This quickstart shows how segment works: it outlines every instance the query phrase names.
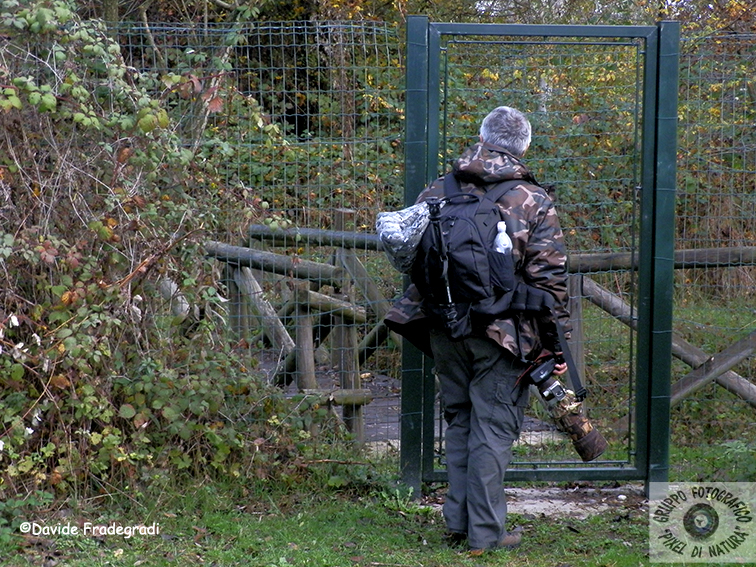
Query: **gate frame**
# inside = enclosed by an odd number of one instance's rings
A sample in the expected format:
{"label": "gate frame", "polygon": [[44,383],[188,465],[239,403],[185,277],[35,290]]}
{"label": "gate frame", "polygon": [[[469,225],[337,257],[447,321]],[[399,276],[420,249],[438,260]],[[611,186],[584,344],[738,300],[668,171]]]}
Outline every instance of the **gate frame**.
{"label": "gate frame", "polygon": [[[680,25],[675,21],[663,21],[654,26],[611,26],[433,23],[425,16],[408,16],[407,23],[405,162],[405,204],[413,204],[419,192],[438,176],[440,68],[440,42],[443,35],[612,38],[643,39],[643,95],[639,245],[635,412],[636,440],[634,466],[514,469],[506,472],[507,481],[644,480],[647,490],[650,482],[668,482],[669,466],[670,404],[676,167],[678,80]],[[403,482],[419,494],[422,482],[446,482],[446,471],[435,471],[434,428],[435,382],[431,372],[432,362],[404,339],[402,356],[401,437],[400,467]]]}

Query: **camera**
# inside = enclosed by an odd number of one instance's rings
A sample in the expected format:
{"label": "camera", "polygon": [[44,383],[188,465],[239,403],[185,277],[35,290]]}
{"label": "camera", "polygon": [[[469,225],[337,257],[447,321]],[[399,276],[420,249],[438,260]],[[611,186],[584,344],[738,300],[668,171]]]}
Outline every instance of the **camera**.
{"label": "camera", "polygon": [[576,451],[584,462],[593,461],[603,454],[607,447],[607,442],[600,433],[583,414],[582,401],[578,401],[573,392],[564,388],[560,382],[553,374],[558,361],[557,357],[548,357],[547,359],[532,366],[527,373],[530,382],[535,385],[544,402],[548,412],[554,420],[558,428],[569,436]]}
{"label": "camera", "polygon": [[555,358],[551,358],[534,368],[530,373],[530,379],[536,387],[549,408],[566,397],[566,391],[558,380],[552,376],[554,370],[557,362]]}

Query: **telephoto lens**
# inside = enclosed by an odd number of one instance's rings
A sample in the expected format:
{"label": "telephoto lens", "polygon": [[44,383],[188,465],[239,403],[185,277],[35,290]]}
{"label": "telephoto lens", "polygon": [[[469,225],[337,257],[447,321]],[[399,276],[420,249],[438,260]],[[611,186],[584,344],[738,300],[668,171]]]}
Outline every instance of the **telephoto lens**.
{"label": "telephoto lens", "polygon": [[577,453],[584,462],[593,461],[604,453],[608,445],[605,439],[584,415],[582,402],[577,399],[572,391],[564,388],[560,382],[552,375],[556,364],[554,359],[549,359],[531,370],[529,376],[537,388],[549,413],[554,420],[558,428],[569,436]]}
{"label": "telephoto lens", "polygon": [[565,389],[565,396],[555,404],[549,407],[549,412],[556,423],[558,428],[567,434],[570,438],[576,451],[584,462],[593,461],[603,454],[608,445],[605,439],[600,433],[583,414],[582,402],[577,401],[572,391]]}

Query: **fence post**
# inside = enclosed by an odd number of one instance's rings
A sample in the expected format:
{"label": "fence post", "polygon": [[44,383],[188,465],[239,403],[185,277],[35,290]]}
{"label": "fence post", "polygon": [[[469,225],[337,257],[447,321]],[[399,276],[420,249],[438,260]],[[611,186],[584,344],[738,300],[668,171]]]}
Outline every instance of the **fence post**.
{"label": "fence post", "polygon": [[[334,315],[332,338],[332,363],[339,371],[341,389],[349,390],[361,390],[361,380],[358,363],[357,342],[357,330],[353,322],[347,321],[339,315]],[[364,443],[365,437],[363,412],[360,404],[347,403],[342,406],[343,418],[345,424],[358,443]],[[345,231],[348,220],[354,219],[355,211],[351,210],[339,209],[335,215],[335,228],[339,231]],[[346,270],[341,285],[341,299],[348,302],[353,302],[353,292],[351,278]],[[335,265],[343,266],[342,256],[354,254],[352,250],[338,247],[335,252]]]}
{"label": "fence post", "polygon": [[574,274],[569,276],[568,281],[569,308],[572,331],[568,344],[577,368],[578,373],[584,378],[584,385],[586,386],[585,360],[584,347],[585,341],[583,329],[583,319],[582,298],[583,274]]}
{"label": "fence post", "polygon": [[298,354],[296,358],[296,366],[297,370],[296,379],[298,390],[302,391],[306,389],[314,390],[318,387],[315,374],[313,328],[308,295],[309,282],[298,282],[294,291],[294,298],[296,302],[296,343]]}
{"label": "fence post", "polygon": [[[404,190],[405,204],[411,205],[429,180],[428,149],[429,92],[428,81],[429,63],[428,59],[429,29],[429,20],[427,16],[408,16],[407,21],[407,47],[405,120],[405,163]],[[402,382],[400,436],[401,449],[400,462],[402,481],[419,496],[421,492],[423,469],[425,462],[423,440],[424,428],[423,415],[425,386],[430,378],[427,374],[422,353],[405,339],[402,348]]]}

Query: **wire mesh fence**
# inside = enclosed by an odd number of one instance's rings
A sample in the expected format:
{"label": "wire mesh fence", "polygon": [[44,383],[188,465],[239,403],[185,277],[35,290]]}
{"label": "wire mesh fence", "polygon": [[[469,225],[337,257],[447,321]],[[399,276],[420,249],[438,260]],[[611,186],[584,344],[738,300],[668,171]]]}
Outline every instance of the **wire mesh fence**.
{"label": "wire mesh fence", "polygon": [[[524,159],[541,183],[555,196],[573,268],[571,300],[575,326],[570,347],[577,356],[591,395],[586,407],[595,425],[610,438],[610,451],[589,466],[620,467],[631,465],[636,447],[630,417],[635,411],[633,332],[618,320],[600,297],[612,297],[612,304],[623,303],[631,311],[638,290],[634,270],[605,263],[588,268],[579,261],[602,253],[637,254],[642,98],[642,42],[626,38],[593,40],[584,38],[458,37],[453,35],[441,45],[440,171],[446,170],[465,147],[476,141],[480,122],[493,107],[504,104],[526,111],[533,125],[533,142]],[[520,443],[516,445],[513,467],[524,470],[574,465],[581,460],[534,396]],[[443,463],[442,423],[438,423],[438,448]]]}
{"label": "wire mesh fence", "polygon": [[403,202],[402,103],[402,51],[396,29],[380,23],[306,21],[183,28],[158,24],[120,29],[122,49],[133,68],[160,76],[177,113],[183,117],[180,127],[186,144],[197,144],[197,107],[211,110],[199,125],[217,134],[200,152],[222,153],[226,159],[215,173],[221,191],[227,192],[231,219],[227,234],[219,234],[206,248],[219,259],[216,277],[227,300],[230,338],[247,347],[259,373],[291,394],[309,392],[320,403],[336,404],[336,414],[357,434],[369,441],[397,440],[400,367],[397,338],[389,336],[379,321],[403,283],[374,242],[360,236],[372,235],[376,211],[396,208]]}
{"label": "wire mesh fence", "polygon": [[[672,457],[671,468],[673,474],[692,479],[754,480],[753,452],[756,441],[754,434],[755,415],[753,342],[754,322],[753,298],[754,290],[753,244],[756,215],[756,135],[753,128],[756,115],[756,86],[752,72],[756,51],[756,36],[731,36],[683,40],[681,47],[680,104],[678,182],[677,250],[716,250],[718,254],[699,263],[693,268],[676,270],[675,331],[680,345],[676,352],[673,379],[680,379],[710,356],[716,355],[734,365],[685,398],[673,401]],[[705,439],[711,445],[711,459],[706,464],[690,458],[689,449],[697,446]],[[733,346],[743,348],[744,358],[734,358],[726,351]],[[699,350],[682,348],[692,344]]]}
{"label": "wire mesh fence", "polygon": [[[180,124],[186,144],[205,144],[201,151],[227,156],[216,173],[231,212],[228,232],[210,246],[218,258],[216,277],[228,299],[229,333],[249,350],[268,379],[293,391],[316,390],[333,398],[333,390],[350,390],[356,397],[346,403],[364,412],[366,440],[398,440],[401,365],[399,341],[381,329],[380,317],[403,284],[371,239],[376,212],[402,207],[403,199],[403,48],[398,30],[380,23],[308,22],[267,23],[181,29],[156,24],[119,30],[123,54],[136,71],[159,75],[173,106],[187,118]],[[491,107],[505,102],[530,113],[536,134],[526,160],[544,185],[555,185],[570,254],[633,253],[637,243],[639,120],[642,86],[638,63],[640,46],[633,42],[585,42],[578,39],[552,44],[504,41],[495,47],[470,41],[447,44],[439,171],[475,138],[478,123]],[[675,332],[683,342],[676,354],[674,377],[678,380],[711,355],[748,336],[753,326],[753,271],[747,260],[754,227],[756,152],[753,129],[756,88],[748,70],[753,68],[754,37],[733,36],[685,42],[681,61],[678,250],[722,249],[735,266],[722,266],[723,259],[677,270]],[[715,473],[728,481],[756,474],[747,464],[754,446],[753,357],[746,358],[673,407],[673,476],[682,480]],[[633,455],[632,424],[622,420],[633,410],[633,330],[590,299],[584,285],[573,290],[584,333],[580,348],[589,384],[597,395],[590,412],[616,443],[608,458],[622,464]],[[608,269],[590,277],[632,316],[636,283],[632,270]],[[543,445],[547,432],[539,432],[534,443],[517,450],[520,463],[573,461],[568,444]],[[687,449],[698,445],[704,435],[717,449],[715,460],[727,454],[728,470],[689,460]],[[198,124],[216,134],[210,142],[197,140]],[[356,418],[341,406],[338,415],[347,422]],[[531,413],[536,421],[543,417],[535,404]]]}

